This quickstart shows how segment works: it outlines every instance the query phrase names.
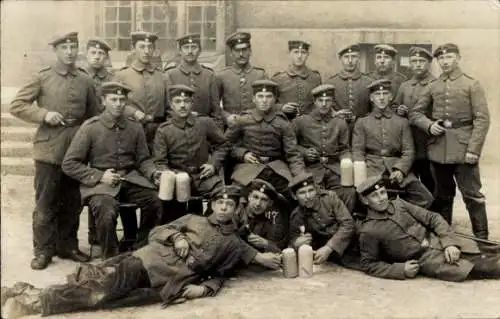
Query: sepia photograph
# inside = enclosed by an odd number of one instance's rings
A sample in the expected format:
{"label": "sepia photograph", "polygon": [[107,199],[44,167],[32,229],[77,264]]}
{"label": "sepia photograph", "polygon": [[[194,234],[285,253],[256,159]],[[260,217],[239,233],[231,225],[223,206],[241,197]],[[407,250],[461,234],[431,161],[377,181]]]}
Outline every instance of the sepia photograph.
{"label": "sepia photograph", "polygon": [[500,58],[500,0],[63,0],[4,0],[0,2],[1,148],[1,245],[0,250],[1,318],[160,318],[178,319],[447,318],[500,318]]}

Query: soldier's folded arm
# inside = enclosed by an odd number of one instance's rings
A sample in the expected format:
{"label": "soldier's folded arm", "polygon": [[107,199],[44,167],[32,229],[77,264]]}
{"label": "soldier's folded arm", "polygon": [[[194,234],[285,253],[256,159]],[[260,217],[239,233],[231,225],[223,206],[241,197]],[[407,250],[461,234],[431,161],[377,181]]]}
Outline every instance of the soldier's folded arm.
{"label": "soldier's folded arm", "polygon": [[352,136],[352,157],[353,161],[365,161],[366,136],[363,123],[364,119],[362,118],[355,122],[354,128]]}
{"label": "soldier's folded arm", "polygon": [[340,160],[347,158],[351,160],[352,156],[350,148],[350,135],[348,126],[346,122],[342,121],[340,125],[340,132],[338,148],[338,152]]}
{"label": "soldier's folded arm", "polygon": [[10,113],[14,116],[19,118],[25,121],[39,124],[43,123],[48,110],[42,107],[33,104],[38,98],[41,91],[41,79],[39,74],[37,74],[32,77],[30,81],[23,86],[19,91],[11,103]]}
{"label": "soldier's folded arm", "polygon": [[430,84],[424,89],[418,98],[417,102],[411,110],[408,117],[410,124],[415,126],[419,128],[428,134],[430,132],[430,128],[434,121],[428,118],[427,115],[429,107],[431,107],[433,102],[432,92],[431,88],[433,84]]}
{"label": "soldier's folded arm", "polygon": [[163,245],[173,246],[176,240],[181,239],[186,239],[185,231],[187,230],[188,224],[191,220],[192,216],[188,214],[181,217],[167,224],[155,227],[151,231],[148,238],[149,242],[157,242]]}
{"label": "soldier's folded arm", "polygon": [[405,272],[404,274],[405,263],[390,263],[380,260],[380,246],[381,244],[378,239],[363,231],[362,231],[360,235],[361,266],[364,272],[372,276],[389,279],[397,279],[402,280],[406,279]]}
{"label": "soldier's folded arm", "polygon": [[204,121],[207,128],[207,136],[209,141],[211,145],[215,147],[212,153],[212,155],[209,159],[208,164],[213,165],[217,171],[219,171],[225,158],[230,150],[231,144],[226,138],[220,127],[216,123],[214,119],[205,117],[201,120]]}
{"label": "soldier's folded arm", "polygon": [[401,155],[397,162],[391,167],[400,171],[404,174],[404,176],[408,175],[414,161],[415,156],[415,152],[413,139],[410,126],[405,118],[401,134],[402,134],[401,141],[402,147],[401,151]]}
{"label": "soldier's folded arm", "polygon": [[88,122],[84,122],[78,130],[69,147],[63,159],[62,165],[62,169],[64,173],[86,186],[92,187],[97,185],[100,181],[104,173],[104,172],[96,168],[90,167],[88,164],[88,152],[91,147],[91,137],[90,126]]}
{"label": "soldier's folded arm", "polygon": [[479,156],[481,155],[486,136],[489,129],[490,123],[490,116],[487,104],[487,102],[484,90],[477,80],[475,81],[470,89],[470,96],[472,109],[473,119],[473,127],[471,136],[468,143],[467,152],[475,154]]}
{"label": "soldier's folded arm", "polygon": [[169,170],[168,164],[168,149],[166,137],[162,131],[158,129],[155,135],[152,152],[153,154],[153,162],[155,166],[157,171],[162,171]]}
{"label": "soldier's folded arm", "polygon": [[297,142],[297,148],[298,150],[301,154],[304,159],[307,151],[307,148],[306,148],[298,143],[298,141],[300,137],[301,130],[301,126],[302,122],[300,117],[299,117],[292,120],[292,127],[296,136]]}
{"label": "soldier's folded arm", "polygon": [[297,146],[298,145],[294,130],[293,129],[291,123],[290,124],[287,119],[282,128],[282,143],[285,156],[291,172],[293,176],[295,176],[305,172],[305,166],[303,158]]}
{"label": "soldier's folded arm", "polygon": [[145,134],[141,127],[139,127],[139,132],[138,137],[136,143],[136,151],[135,153],[136,165],[141,173],[150,180],[153,180],[154,174],[157,170],[152,158],[151,157],[148,148]]}
{"label": "soldier's folded arm", "polygon": [[349,244],[352,238],[355,234],[355,224],[353,218],[344,204],[340,199],[335,192],[331,191],[329,193],[328,200],[332,202],[334,207],[333,211],[335,218],[339,224],[339,228],[335,233],[328,241],[326,245],[332,249],[337,253],[339,257],[342,256],[345,250]]}

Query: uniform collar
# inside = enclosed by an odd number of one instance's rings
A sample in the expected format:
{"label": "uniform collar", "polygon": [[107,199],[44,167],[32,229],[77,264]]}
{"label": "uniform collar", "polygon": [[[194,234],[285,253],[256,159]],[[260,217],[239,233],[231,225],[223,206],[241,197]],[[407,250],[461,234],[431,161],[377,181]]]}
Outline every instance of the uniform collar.
{"label": "uniform collar", "polygon": [[178,127],[182,129],[183,129],[187,126],[193,126],[195,122],[195,119],[193,115],[192,114],[188,115],[188,117],[184,119],[184,118],[179,117],[174,114],[172,114],[172,117],[168,120],[172,123]]}
{"label": "uniform collar", "polygon": [[77,73],[77,68],[73,65],[69,67],[59,62],[56,62],[53,66],[53,68],[57,73],[61,75],[65,75],[69,73],[76,77]]}
{"label": "uniform collar", "polygon": [[314,109],[310,114],[310,115],[314,120],[322,122],[321,121],[329,122],[333,117],[331,112],[330,112],[324,115],[321,114],[318,110]]}
{"label": "uniform collar", "polygon": [[444,73],[440,75],[440,78],[444,80],[448,79],[448,78],[453,81],[460,77],[463,73],[461,69],[458,67],[449,74],[444,74]]}
{"label": "uniform collar", "polygon": [[135,59],[131,64],[131,67],[135,69],[136,71],[141,72],[145,70],[146,70],[150,73],[153,73],[155,69],[153,65],[152,64],[148,64],[146,65],[139,61],[139,59]]}
{"label": "uniform collar", "polygon": [[360,78],[362,73],[361,73],[359,69],[357,69],[357,70],[351,73],[347,72],[348,71],[342,70],[339,74],[339,75],[342,79],[347,80],[349,79],[356,80]]}
{"label": "uniform collar", "polygon": [[379,119],[383,116],[386,118],[391,118],[393,114],[393,112],[389,104],[384,110],[380,110],[378,107],[374,106],[373,105],[373,109],[372,114],[373,114],[375,118]]}
{"label": "uniform collar", "polygon": [[218,222],[214,213],[213,213],[207,218],[212,225],[221,233],[224,235],[229,235],[235,233],[237,227],[234,221],[230,222],[227,224],[221,224]]}
{"label": "uniform collar", "polygon": [[243,69],[238,67],[236,64],[233,64],[231,68],[232,71],[238,74],[246,73],[247,75],[253,68],[253,67],[249,62]]}
{"label": "uniform collar", "polygon": [[387,73],[379,73],[379,71],[378,70],[374,70],[373,73],[376,79],[382,79],[386,78],[390,79],[395,73],[394,69],[389,69]]}
{"label": "uniform collar", "polygon": [[272,110],[269,113],[265,114],[261,114],[258,110],[254,109],[251,112],[252,117],[258,122],[260,122],[263,120],[269,123],[270,122],[273,120],[276,115],[276,111]]}
{"label": "uniform collar", "polygon": [[410,82],[412,86],[417,86],[415,85],[419,84],[422,86],[426,86],[433,78],[430,72],[426,72],[425,76],[423,78],[419,78],[415,77],[415,76],[411,78]]}
{"label": "uniform collar", "polygon": [[291,66],[289,66],[286,71],[291,77],[294,77],[298,76],[302,78],[302,79],[306,79],[309,75],[309,69],[306,67],[304,67],[300,70],[293,69],[293,67]]}
{"label": "uniform collar", "polygon": [[99,119],[103,125],[109,129],[111,129],[115,128],[115,126],[119,127],[120,129],[124,129],[126,124],[125,118],[121,118],[117,120],[112,117],[108,112],[104,111],[99,115]]}
{"label": "uniform collar", "polygon": [[387,209],[388,210],[386,210],[382,212],[376,211],[369,208],[368,210],[367,219],[378,219],[376,220],[386,219],[394,215],[395,211],[395,209],[394,205],[391,200]]}
{"label": "uniform collar", "polygon": [[89,74],[92,78],[97,77],[101,79],[101,80],[105,79],[108,74],[109,74],[105,67],[102,67],[98,69],[95,69],[89,66],[88,65],[85,69]]}
{"label": "uniform collar", "polygon": [[187,65],[186,63],[182,62],[181,62],[179,66],[179,68],[184,74],[188,75],[191,73],[200,74],[202,71],[203,70],[201,65],[197,62],[193,65]]}

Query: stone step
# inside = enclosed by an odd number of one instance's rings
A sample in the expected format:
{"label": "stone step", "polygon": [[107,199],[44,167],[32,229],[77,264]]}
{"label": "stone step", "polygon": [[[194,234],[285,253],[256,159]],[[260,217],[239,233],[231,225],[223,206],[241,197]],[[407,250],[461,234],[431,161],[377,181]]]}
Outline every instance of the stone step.
{"label": "stone step", "polygon": [[16,141],[2,141],[1,146],[1,156],[4,157],[27,157],[31,159],[32,155],[32,145],[31,143]]}
{"label": "stone step", "polygon": [[2,127],[7,126],[27,127],[36,127],[37,125],[38,124],[26,122],[14,117],[9,113],[5,112],[1,112],[1,125]]}
{"label": "stone step", "polygon": [[5,126],[1,126],[1,141],[12,141],[27,142],[31,142],[33,138],[36,128],[32,127]]}
{"label": "stone step", "polygon": [[26,158],[12,157],[6,157],[2,156],[0,160],[1,160],[1,174],[4,175],[10,174],[13,175],[34,176],[34,163],[33,159],[25,157]]}

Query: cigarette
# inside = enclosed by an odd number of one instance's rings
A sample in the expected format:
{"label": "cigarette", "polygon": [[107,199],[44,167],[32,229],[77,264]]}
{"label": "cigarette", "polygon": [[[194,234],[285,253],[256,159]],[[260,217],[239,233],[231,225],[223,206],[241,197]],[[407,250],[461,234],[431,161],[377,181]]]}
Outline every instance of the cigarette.
{"label": "cigarette", "polygon": [[60,122],[61,125],[66,126],[66,124],[62,119]]}
{"label": "cigarette", "polygon": [[122,177],[120,177],[120,181],[126,181],[126,178]]}

